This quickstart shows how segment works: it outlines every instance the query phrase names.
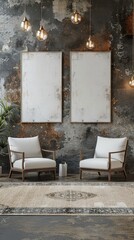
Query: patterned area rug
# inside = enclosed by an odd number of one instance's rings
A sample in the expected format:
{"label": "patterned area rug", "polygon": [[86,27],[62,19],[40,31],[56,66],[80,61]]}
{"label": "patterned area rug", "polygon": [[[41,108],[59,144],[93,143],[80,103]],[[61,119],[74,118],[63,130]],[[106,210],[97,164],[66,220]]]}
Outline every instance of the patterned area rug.
{"label": "patterned area rug", "polygon": [[0,215],[67,215],[65,214],[77,215],[81,214],[88,215],[134,215],[134,183],[128,183],[124,182],[120,183],[113,183],[81,182],[58,182],[54,181],[52,182],[21,183],[11,182],[13,183],[4,182],[6,183],[0,183]]}

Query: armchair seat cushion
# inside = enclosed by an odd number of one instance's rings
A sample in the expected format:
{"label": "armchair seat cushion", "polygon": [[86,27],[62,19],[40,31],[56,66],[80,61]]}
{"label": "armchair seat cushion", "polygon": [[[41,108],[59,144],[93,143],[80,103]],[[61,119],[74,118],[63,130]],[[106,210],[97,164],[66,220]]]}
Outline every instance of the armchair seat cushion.
{"label": "armchair seat cushion", "polygon": [[[51,168],[55,168],[56,166],[56,161],[48,158],[25,158],[24,164],[24,168],[25,170],[32,169],[38,169]],[[18,159],[20,160],[16,160],[13,164],[13,167],[18,169],[22,169],[22,159]]]}
{"label": "armchair seat cushion", "polygon": [[[99,170],[97,169],[104,170],[108,170],[109,166],[109,162],[108,158],[88,158],[90,159],[81,160],[80,163],[80,168],[94,169]],[[111,169],[121,168],[122,166],[122,164],[119,160],[115,159],[111,159]]]}

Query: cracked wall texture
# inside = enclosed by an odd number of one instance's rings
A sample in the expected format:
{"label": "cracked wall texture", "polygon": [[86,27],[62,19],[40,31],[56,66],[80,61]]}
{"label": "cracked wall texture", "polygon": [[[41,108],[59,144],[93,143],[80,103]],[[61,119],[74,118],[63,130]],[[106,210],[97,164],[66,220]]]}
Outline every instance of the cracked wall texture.
{"label": "cracked wall texture", "polygon": [[[95,43],[95,50],[103,51],[112,50],[111,69],[112,119],[111,123],[78,124],[70,123],[70,66],[69,55],[70,51],[86,51],[85,44],[88,38],[89,32],[89,18],[90,0],[83,0],[74,1],[66,0],[42,0],[42,10],[43,22],[48,33],[48,39],[44,42],[40,42],[35,38],[37,29],[38,31],[41,16],[40,15],[41,6],[40,5],[40,0],[28,0],[24,1],[16,0],[0,0],[0,98],[7,98],[9,103],[13,102],[21,105],[21,52],[26,50],[31,51],[63,51],[63,122],[55,124],[48,123],[36,124],[28,124],[18,123],[14,129],[14,136],[23,137],[39,135],[42,147],[45,147],[57,150],[57,162],[64,160],[68,162],[68,172],[74,173],[79,171],[79,153],[80,149],[84,149],[87,157],[88,149],[94,149],[97,135],[112,137],[122,137],[127,136],[129,140],[127,159],[127,171],[134,172],[134,89],[129,87],[128,82],[132,75],[132,67],[134,58],[132,48],[134,28],[132,24],[134,19],[133,8],[134,5],[133,0],[94,0],[92,3],[92,30]],[[32,27],[31,32],[26,33],[21,31],[20,24],[24,16],[25,8],[27,16],[30,20]],[[76,7],[82,16],[82,22],[78,25],[73,25],[70,20],[71,13]],[[94,153],[89,152],[89,158]]]}

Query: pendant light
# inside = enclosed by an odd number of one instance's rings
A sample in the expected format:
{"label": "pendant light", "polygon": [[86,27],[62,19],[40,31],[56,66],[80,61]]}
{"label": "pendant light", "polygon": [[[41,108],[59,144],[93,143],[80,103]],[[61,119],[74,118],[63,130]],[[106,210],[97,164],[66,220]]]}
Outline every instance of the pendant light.
{"label": "pendant light", "polygon": [[92,5],[91,0],[90,1],[90,13],[89,11],[90,19],[89,28],[89,32],[90,34],[87,42],[86,43],[86,47],[90,50],[92,50],[95,46],[95,45],[92,39],[91,32],[91,9]]}
{"label": "pendant light", "polygon": [[132,39],[132,74],[131,78],[129,82],[129,86],[133,88],[134,88],[134,68],[133,64],[134,60],[134,39]]}
{"label": "pendant light", "polygon": [[31,26],[30,22],[26,16],[27,15],[26,12],[26,2],[25,5],[24,17],[23,21],[21,23],[21,29],[26,32],[30,31],[31,30]]}
{"label": "pendant light", "polygon": [[132,75],[130,82],[129,80],[129,85],[130,87],[134,87],[134,75]]}
{"label": "pendant light", "polygon": [[75,10],[71,16],[71,22],[74,24],[79,24],[81,21],[81,15],[79,13],[76,9],[76,1],[74,5],[75,5]]}
{"label": "pendant light", "polygon": [[36,36],[39,41],[43,41],[46,40],[48,35],[46,31],[43,26],[42,21],[42,0],[41,1],[41,16],[40,27],[36,34]]}
{"label": "pendant light", "polygon": [[71,20],[73,24],[79,24],[81,21],[81,16],[78,12],[77,10],[75,11],[74,12],[71,16]]}

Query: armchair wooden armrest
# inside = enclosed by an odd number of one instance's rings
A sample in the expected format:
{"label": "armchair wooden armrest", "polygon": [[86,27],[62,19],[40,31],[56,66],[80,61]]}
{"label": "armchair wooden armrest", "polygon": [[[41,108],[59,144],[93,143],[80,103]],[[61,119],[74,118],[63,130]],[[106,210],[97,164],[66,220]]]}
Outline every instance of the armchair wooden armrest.
{"label": "armchair wooden armrest", "polygon": [[[111,162],[112,154],[123,153],[123,152],[126,153],[126,150],[120,150],[122,151],[109,152],[109,170],[111,167]],[[120,159],[119,161],[122,163],[123,163]]]}
{"label": "armchair wooden armrest", "polygon": [[109,152],[109,157],[110,161],[111,159],[112,154],[120,153],[124,153],[122,152],[126,153],[126,150],[120,150],[122,151]]}
{"label": "armchair wooden armrest", "polygon": [[43,153],[44,152],[52,153],[53,159],[54,161],[56,157],[55,158],[56,155],[54,150],[50,150],[42,149]]}
{"label": "armchair wooden armrest", "polygon": [[24,152],[17,151],[13,150],[8,150],[11,152],[20,154],[24,154]]}
{"label": "armchair wooden armrest", "polygon": [[[24,165],[25,153],[23,152],[13,150],[9,150],[9,158],[12,165],[13,163],[12,159],[11,161],[12,156],[11,158],[11,153],[19,154],[22,155],[22,169],[24,169]],[[15,159],[14,162],[16,161]]]}
{"label": "armchair wooden armrest", "polygon": [[84,151],[80,150],[80,162],[83,158],[83,152]]}

